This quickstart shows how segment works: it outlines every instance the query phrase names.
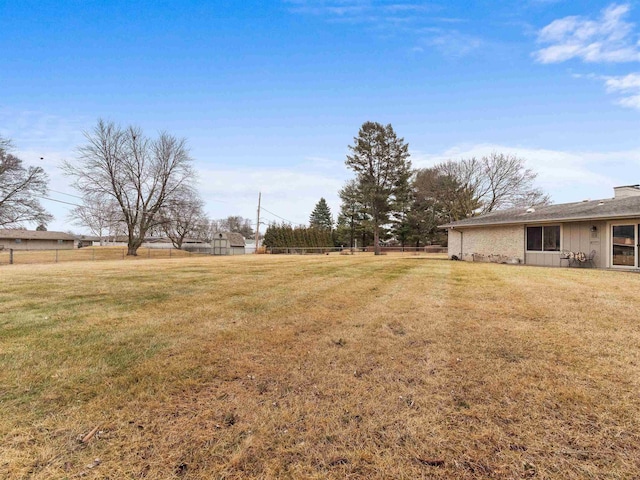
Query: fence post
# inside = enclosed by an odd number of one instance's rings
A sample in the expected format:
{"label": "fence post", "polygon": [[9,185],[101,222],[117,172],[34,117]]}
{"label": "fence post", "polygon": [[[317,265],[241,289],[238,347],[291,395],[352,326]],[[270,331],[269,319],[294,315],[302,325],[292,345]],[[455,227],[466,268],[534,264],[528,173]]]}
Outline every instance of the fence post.
{"label": "fence post", "polygon": [[56,249],[55,252],[55,263],[58,263],[58,249]]}
{"label": "fence post", "polygon": [[169,251],[169,258],[173,257],[172,256],[172,252],[173,248],[170,248]]}
{"label": "fence post", "polygon": [[9,259],[10,257],[9,263],[12,264],[14,263],[14,251],[13,249],[9,249],[10,255]]}
{"label": "fence post", "polygon": [[150,258],[150,253],[151,249],[149,248],[147,248],[148,254],[148,258]]}

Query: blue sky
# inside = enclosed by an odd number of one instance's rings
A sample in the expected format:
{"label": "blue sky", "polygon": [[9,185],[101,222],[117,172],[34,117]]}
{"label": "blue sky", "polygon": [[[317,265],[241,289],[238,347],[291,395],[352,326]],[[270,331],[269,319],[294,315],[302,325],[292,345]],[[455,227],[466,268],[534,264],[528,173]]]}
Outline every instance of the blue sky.
{"label": "blue sky", "polygon": [[[306,223],[314,205],[323,195],[337,214],[337,190],[352,174],[343,166],[347,148],[364,120],[391,123],[410,145],[414,167],[426,167],[443,160],[486,154],[494,150],[521,155],[539,175],[538,182],[558,202],[611,197],[613,185],[640,183],[640,3],[547,1],[437,1],[433,2],[364,0],[200,1],[49,1],[5,0],[0,3],[0,135],[12,138],[22,158],[29,164],[41,164],[50,175],[51,198],[73,202],[78,200],[57,192],[73,193],[58,167],[63,159],[72,160],[83,136],[101,118],[140,126],[151,136],[162,129],[187,138],[199,173],[200,189],[210,216],[218,218],[233,214],[254,218],[259,190],[267,209],[295,223]],[[56,217],[49,229],[79,229],[68,224],[65,204],[44,201]],[[278,218],[265,213],[266,221]]]}

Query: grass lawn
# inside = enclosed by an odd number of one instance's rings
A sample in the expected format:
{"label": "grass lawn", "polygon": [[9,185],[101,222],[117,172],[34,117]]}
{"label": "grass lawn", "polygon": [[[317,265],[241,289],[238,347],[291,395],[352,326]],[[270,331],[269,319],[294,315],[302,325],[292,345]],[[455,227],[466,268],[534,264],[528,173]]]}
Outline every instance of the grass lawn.
{"label": "grass lawn", "polygon": [[112,261],[0,267],[0,478],[150,478],[281,478],[632,479],[640,473],[640,275],[617,272],[476,264],[407,256],[248,256],[227,258],[203,257],[132,262]]}

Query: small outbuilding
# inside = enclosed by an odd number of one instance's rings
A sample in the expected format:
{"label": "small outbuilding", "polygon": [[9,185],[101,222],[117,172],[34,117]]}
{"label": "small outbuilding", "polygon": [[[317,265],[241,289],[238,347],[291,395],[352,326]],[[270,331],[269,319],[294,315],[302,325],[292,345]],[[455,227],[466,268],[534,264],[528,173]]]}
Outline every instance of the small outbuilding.
{"label": "small outbuilding", "polygon": [[448,257],[469,261],[478,261],[548,266],[563,266],[582,263],[593,267],[617,269],[640,269],[640,185],[614,187],[614,198],[499,211],[450,223],[439,227],[448,230]]}
{"label": "small outbuilding", "polygon": [[228,232],[217,232],[213,235],[212,246],[212,255],[245,255],[245,239],[240,233]]}
{"label": "small outbuilding", "polygon": [[73,249],[75,237],[73,235],[62,232],[48,231],[34,231],[22,229],[0,229],[0,249],[9,250],[7,249],[20,250],[43,250],[66,249]]}

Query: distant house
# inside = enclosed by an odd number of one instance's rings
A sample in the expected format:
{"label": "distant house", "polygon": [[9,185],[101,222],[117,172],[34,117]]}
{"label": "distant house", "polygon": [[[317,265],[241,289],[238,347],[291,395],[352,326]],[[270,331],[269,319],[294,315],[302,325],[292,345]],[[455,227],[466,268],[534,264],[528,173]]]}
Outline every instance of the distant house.
{"label": "distant house", "polygon": [[616,269],[640,269],[640,185],[614,187],[614,198],[500,211],[466,219],[439,226],[448,230],[448,255],[462,260],[481,261],[495,261],[503,263],[520,263],[529,265],[564,266],[569,253],[579,253],[592,259],[589,263],[596,267]]}
{"label": "distant house", "polygon": [[63,232],[45,231],[34,231],[22,229],[0,229],[0,249],[29,250],[68,249],[74,249],[74,236]]}
{"label": "distant house", "polygon": [[75,238],[75,243],[78,249],[79,248],[95,246],[100,246],[100,237],[96,236],[77,235],[73,238]]}
{"label": "distant house", "polygon": [[240,233],[228,232],[216,232],[213,236],[212,245],[212,255],[245,255],[245,239]]}
{"label": "distant house", "polygon": [[126,235],[119,235],[115,236],[105,236],[103,241],[103,245],[106,246],[121,246],[126,247],[128,244],[128,236]]}
{"label": "distant house", "polygon": [[[169,249],[174,248],[172,241],[167,237],[146,236],[140,248]],[[117,246],[126,247],[128,244],[128,236],[120,235],[122,236],[109,237],[105,237],[102,245],[109,246]],[[190,238],[184,238],[182,245],[182,249],[186,250],[189,247],[204,247],[209,248],[209,244],[201,240]],[[100,244],[94,242],[94,247]]]}
{"label": "distant house", "polygon": [[245,239],[245,254],[254,254],[256,251],[255,240],[253,239]]}

